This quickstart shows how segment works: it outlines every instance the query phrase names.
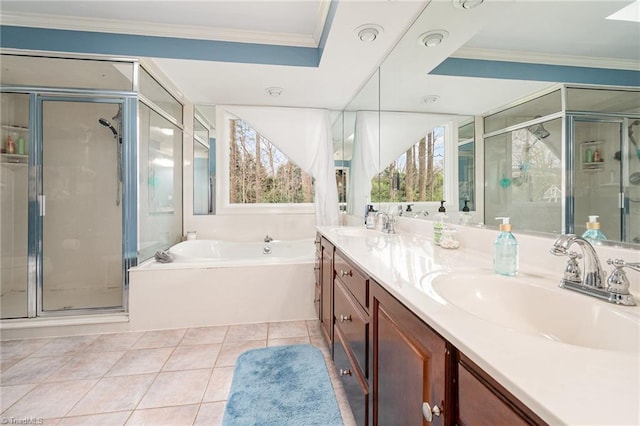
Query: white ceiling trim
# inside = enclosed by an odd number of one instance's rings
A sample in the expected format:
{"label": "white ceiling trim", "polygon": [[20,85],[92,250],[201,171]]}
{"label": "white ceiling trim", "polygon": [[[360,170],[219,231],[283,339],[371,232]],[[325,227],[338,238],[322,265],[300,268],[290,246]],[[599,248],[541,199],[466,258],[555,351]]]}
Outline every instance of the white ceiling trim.
{"label": "white ceiling trim", "polygon": [[331,1],[324,1],[319,4],[318,9],[319,11],[316,15],[317,17],[313,32],[313,38],[316,44],[315,47],[318,46],[323,33],[324,28],[327,18],[331,4]]}
{"label": "white ceiling trim", "polygon": [[498,50],[474,48],[462,48],[453,53],[452,57],[471,59],[488,60],[557,65],[612,69],[640,70],[640,63],[637,61],[612,58],[603,58],[563,55],[549,54],[543,54],[534,52],[516,51]]}
{"label": "white ceiling trim", "polygon": [[12,13],[1,13],[0,20],[1,25],[99,32],[194,39],[289,46],[317,48],[324,24],[324,19],[328,11],[328,5],[320,16],[313,35],[251,31],[223,28],[216,28],[188,25],[164,24],[151,23],[142,21],[116,21],[107,19],[85,18],[66,16],[56,16],[10,12]]}

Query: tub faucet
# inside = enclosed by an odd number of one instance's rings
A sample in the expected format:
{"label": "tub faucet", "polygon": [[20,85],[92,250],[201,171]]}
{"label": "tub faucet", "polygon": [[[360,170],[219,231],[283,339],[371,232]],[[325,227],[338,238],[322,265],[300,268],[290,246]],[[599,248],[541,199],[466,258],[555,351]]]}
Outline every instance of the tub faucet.
{"label": "tub faucet", "polygon": [[[606,286],[603,278],[604,273],[596,252],[592,245],[585,239],[579,236],[572,234],[566,234],[560,236],[555,240],[551,249],[550,253],[557,256],[568,256],[569,260],[564,272],[564,276],[559,285],[560,287],[605,300],[613,303],[627,305],[634,305],[633,297],[626,290],[626,294],[617,289],[613,290],[610,286]],[[584,258],[584,272],[582,275],[576,259]],[[569,250],[575,244],[581,248],[582,256]]]}
{"label": "tub faucet", "polygon": [[270,243],[269,242],[273,241],[273,238],[268,235],[266,235],[264,239],[265,244],[266,243]]}

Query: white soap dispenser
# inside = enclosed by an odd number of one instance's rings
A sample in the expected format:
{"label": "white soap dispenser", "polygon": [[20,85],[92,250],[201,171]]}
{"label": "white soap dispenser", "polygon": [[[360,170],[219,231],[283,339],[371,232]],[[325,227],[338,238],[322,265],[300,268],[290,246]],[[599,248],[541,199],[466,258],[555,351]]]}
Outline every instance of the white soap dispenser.
{"label": "white soap dispenser", "polygon": [[509,222],[509,217],[497,217],[496,220],[503,220],[499,227],[500,232],[494,243],[494,250],[493,259],[494,271],[498,274],[508,276],[513,276],[517,275],[519,268],[519,253],[518,242],[511,232],[512,226]]}

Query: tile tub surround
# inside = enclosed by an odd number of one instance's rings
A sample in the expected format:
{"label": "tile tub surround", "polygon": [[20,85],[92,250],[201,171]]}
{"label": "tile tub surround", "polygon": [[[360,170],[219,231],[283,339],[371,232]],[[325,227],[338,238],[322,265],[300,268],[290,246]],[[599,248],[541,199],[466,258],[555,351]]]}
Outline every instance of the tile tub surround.
{"label": "tile tub surround", "polygon": [[[462,249],[449,250],[433,245],[431,238],[431,222],[418,220],[420,227],[411,228],[415,235],[406,231],[412,225],[400,220],[397,235],[387,235],[372,231],[371,236],[352,236],[336,227],[322,227],[316,228],[354,263],[424,321],[449,341],[549,424],[590,424],[595,425],[640,424],[640,361],[640,346],[637,352],[621,352],[593,349],[555,342],[533,334],[527,334],[485,321],[438,299],[420,279],[432,270],[461,268],[492,271],[492,245],[497,232],[484,229],[461,228]],[[520,241],[520,273],[541,286],[564,291],[556,288],[567,260],[548,254],[553,239],[515,234]],[[611,253],[630,261],[638,261],[638,251],[613,249],[602,247],[597,249],[600,254]],[[623,312],[640,321],[640,307],[617,307],[593,298],[593,303],[601,303]],[[633,294],[639,298],[637,273],[629,271]],[[616,395],[615,401],[606,409],[599,409],[607,395]],[[569,299],[589,297],[568,291]],[[546,315],[545,306],[540,306],[540,315]],[[571,306],[567,304],[567,315],[571,315]]]}
{"label": "tile tub surround", "polygon": [[339,379],[330,362],[328,349],[321,335],[318,321],[312,320],[218,326],[68,337],[3,341],[1,347],[2,369],[0,373],[0,422],[32,418],[42,418],[45,425],[130,424],[217,425],[221,424],[237,356],[247,349],[301,343],[309,343],[321,349],[328,363],[330,375],[345,424],[353,425],[353,418]]}

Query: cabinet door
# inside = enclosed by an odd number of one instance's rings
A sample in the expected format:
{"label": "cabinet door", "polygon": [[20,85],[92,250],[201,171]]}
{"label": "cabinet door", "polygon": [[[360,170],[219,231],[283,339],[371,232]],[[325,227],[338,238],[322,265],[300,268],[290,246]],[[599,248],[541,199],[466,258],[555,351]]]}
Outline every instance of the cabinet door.
{"label": "cabinet door", "polygon": [[523,425],[546,425],[546,423],[487,374],[461,353],[458,368],[458,424],[462,426]]}
{"label": "cabinet door", "polygon": [[[373,392],[373,406],[374,425],[444,425],[445,372],[447,359],[446,342],[404,306],[375,283],[372,287],[373,301],[373,375],[374,379]],[[425,402],[431,407],[437,406],[441,412],[439,416],[434,415],[430,424],[424,417]]]}
{"label": "cabinet door", "polygon": [[331,348],[333,340],[333,283],[334,275],[333,260],[334,246],[327,240],[322,237],[321,244],[322,251],[321,274],[322,278],[321,283],[321,315],[322,329]]}

